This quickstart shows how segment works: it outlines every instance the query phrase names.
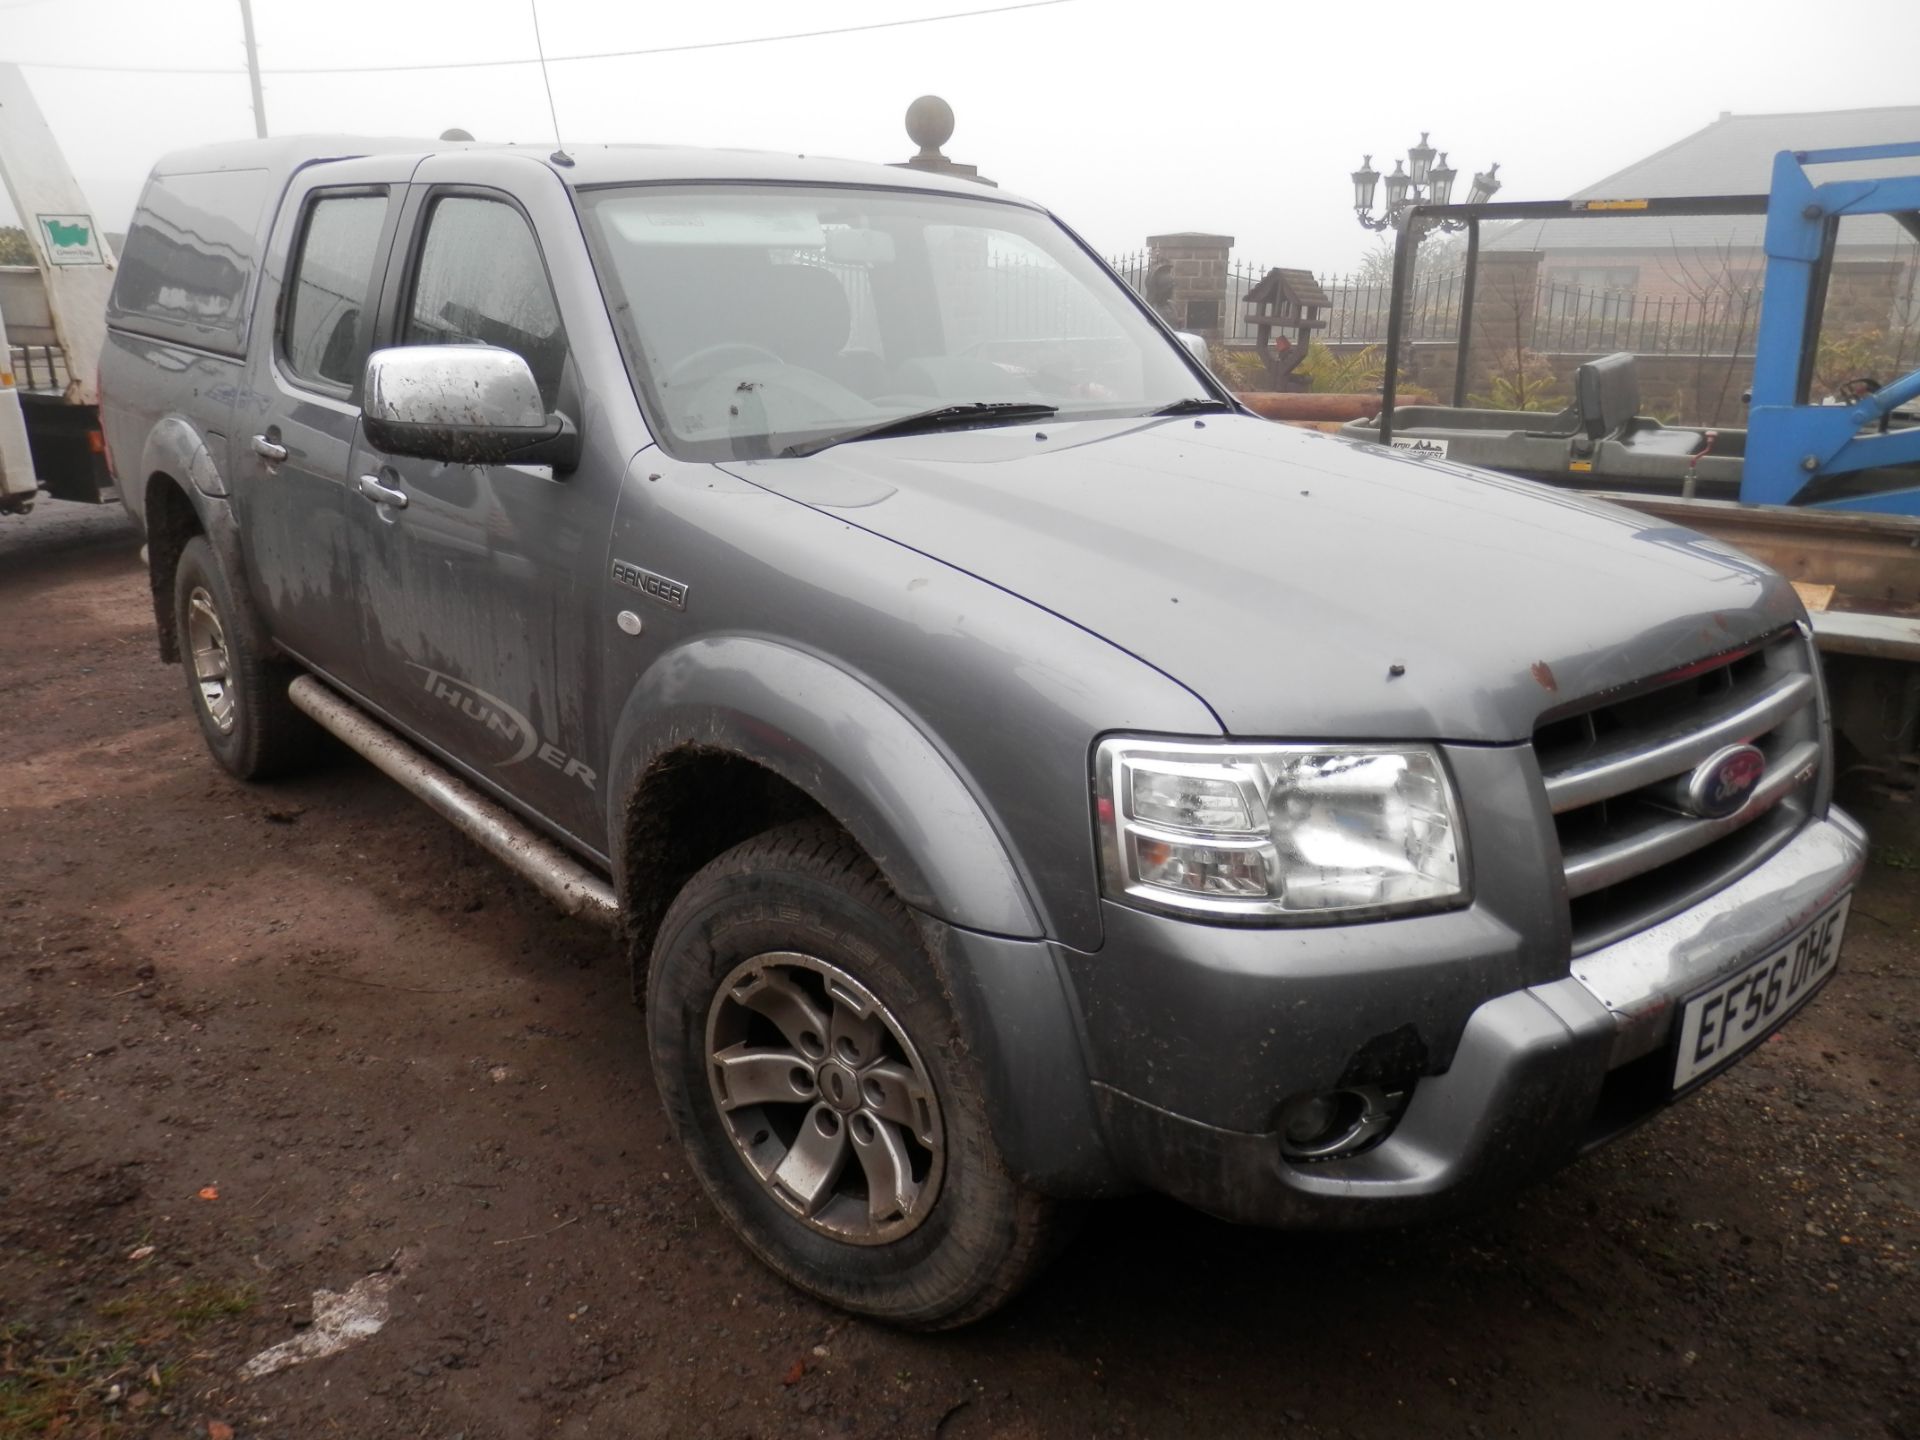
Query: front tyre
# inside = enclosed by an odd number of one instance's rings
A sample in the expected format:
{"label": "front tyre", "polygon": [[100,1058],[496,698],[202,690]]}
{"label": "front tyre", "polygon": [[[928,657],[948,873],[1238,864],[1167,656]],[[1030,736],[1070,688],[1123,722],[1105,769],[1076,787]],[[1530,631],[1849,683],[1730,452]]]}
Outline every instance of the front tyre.
{"label": "front tyre", "polygon": [[668,912],[654,947],[648,983],[648,1024],[657,1086],[693,1169],[727,1221],[759,1258],[790,1282],[843,1309],[899,1325],[930,1330],[962,1325],[992,1312],[1017,1292],[1048,1258],[1057,1226],[1055,1206],[1011,1177],[990,1134],[984,1101],[958,1042],[956,1026],[909,915],[862,851],[836,827],[810,822],[782,827],[735,847],[692,877]]}
{"label": "front tyre", "polygon": [[243,599],[235,593],[205,537],[196,536],[183,547],[175,573],[175,624],[191,705],[209,749],[222,766],[241,780],[262,780],[296,769],[311,758],[320,732],[288,699],[287,687],[298,671],[255,652],[240,621]]}

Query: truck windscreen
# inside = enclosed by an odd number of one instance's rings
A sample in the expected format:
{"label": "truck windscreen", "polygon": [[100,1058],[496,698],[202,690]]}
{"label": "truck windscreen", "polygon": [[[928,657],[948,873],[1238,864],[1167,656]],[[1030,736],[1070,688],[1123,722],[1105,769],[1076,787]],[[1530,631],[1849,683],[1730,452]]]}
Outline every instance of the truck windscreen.
{"label": "truck windscreen", "polygon": [[1181,354],[1142,312],[1135,300],[1045,214],[1020,204],[923,193],[817,187],[735,185],[612,189],[585,194],[613,313],[626,318],[628,350],[664,445],[682,458],[705,460],[767,456],[885,427],[888,420],[948,407],[980,406],[961,423],[1014,423],[1044,405],[1061,420],[1143,414],[1206,392]]}

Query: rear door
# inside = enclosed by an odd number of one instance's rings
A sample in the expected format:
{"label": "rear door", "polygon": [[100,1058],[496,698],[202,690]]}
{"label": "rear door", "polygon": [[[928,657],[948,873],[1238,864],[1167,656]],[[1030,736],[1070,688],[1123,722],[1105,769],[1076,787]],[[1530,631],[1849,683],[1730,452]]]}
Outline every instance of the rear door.
{"label": "rear door", "polygon": [[[370,446],[361,432],[350,470],[373,483],[349,502],[364,595],[364,642],[368,684],[379,705],[413,734],[568,835],[588,842],[605,831],[600,799],[602,723],[595,707],[604,634],[604,567],[621,470],[591,463],[563,476],[544,466],[450,464],[385,454]],[[431,183],[437,175],[472,173],[476,159],[455,155],[429,159],[417,173],[383,304],[382,344],[484,344],[510,349],[527,359],[549,410],[562,409],[579,425],[591,456],[591,424],[569,348],[568,323],[605,326],[605,314],[563,316],[548,263],[588,264],[577,218],[557,176],[528,165],[513,190],[468,183]]]}
{"label": "rear door", "polygon": [[275,224],[256,307],[247,387],[233,425],[231,472],[257,600],[276,639],[301,660],[354,690],[364,683],[358,620],[359,589],[348,525],[348,464],[358,421],[359,394],[377,301],[413,158],[372,157],[323,165],[296,175]]}

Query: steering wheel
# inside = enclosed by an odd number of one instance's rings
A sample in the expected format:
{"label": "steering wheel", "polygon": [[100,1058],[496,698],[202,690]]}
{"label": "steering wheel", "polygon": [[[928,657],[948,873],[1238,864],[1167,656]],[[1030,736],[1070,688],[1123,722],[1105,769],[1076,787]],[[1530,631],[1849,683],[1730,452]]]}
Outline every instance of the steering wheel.
{"label": "steering wheel", "polygon": [[742,363],[760,361],[783,364],[781,358],[764,347],[746,342],[722,342],[705,346],[689,354],[671,368],[667,376],[669,386],[691,386],[713,378],[730,362],[737,359]]}

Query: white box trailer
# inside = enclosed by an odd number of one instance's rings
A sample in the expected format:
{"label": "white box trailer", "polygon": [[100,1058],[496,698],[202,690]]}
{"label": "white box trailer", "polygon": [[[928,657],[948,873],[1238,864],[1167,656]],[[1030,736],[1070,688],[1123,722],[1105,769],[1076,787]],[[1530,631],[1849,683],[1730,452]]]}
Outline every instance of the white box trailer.
{"label": "white box trailer", "polygon": [[116,498],[99,430],[96,386],[106,307],[117,262],[17,65],[0,63],[0,179],[33,246],[34,264],[0,267],[0,510],[28,509],[40,487],[59,498],[97,502]]}
{"label": "white box trailer", "polygon": [[5,321],[4,308],[0,306],[0,513],[28,509],[37,494],[38,484],[10,357],[11,353]]}

